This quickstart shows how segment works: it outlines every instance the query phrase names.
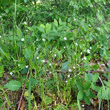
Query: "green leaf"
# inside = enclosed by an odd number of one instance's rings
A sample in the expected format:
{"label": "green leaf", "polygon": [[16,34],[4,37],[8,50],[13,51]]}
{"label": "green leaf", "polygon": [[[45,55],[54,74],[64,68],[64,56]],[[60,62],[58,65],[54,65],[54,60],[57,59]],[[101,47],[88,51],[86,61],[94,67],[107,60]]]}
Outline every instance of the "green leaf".
{"label": "green leaf", "polygon": [[62,22],[60,17],[59,20],[59,24],[62,25]]}
{"label": "green leaf", "polygon": [[64,63],[63,64],[61,70],[63,71],[67,71],[69,68],[69,61],[68,61]]}
{"label": "green leaf", "polygon": [[21,83],[20,82],[15,80],[13,80],[9,81],[6,85],[5,83],[4,88],[8,88],[8,90],[14,91],[19,89],[21,87]]}
{"label": "green leaf", "polygon": [[24,55],[27,60],[31,59],[33,55],[31,47],[29,47],[25,49],[24,54]]}
{"label": "green leaf", "polygon": [[47,96],[45,98],[45,104],[47,105],[52,103],[52,98],[51,98]]}
{"label": "green leaf", "polygon": [[110,100],[110,88],[106,87],[102,86],[104,87],[101,87],[99,91],[97,96],[99,97],[97,98],[108,100]]}
{"label": "green leaf", "polygon": [[58,27],[58,23],[56,19],[54,19],[54,24],[57,28]]}
{"label": "green leaf", "polygon": [[41,24],[40,27],[44,29],[45,29],[45,25],[43,24]]}
{"label": "green leaf", "polygon": [[38,80],[34,79],[35,78],[30,78],[31,84],[31,86],[35,86],[33,85],[38,84]]}
{"label": "green leaf", "polygon": [[85,96],[84,97],[84,101],[89,105],[90,105],[90,101],[89,97]]}
{"label": "green leaf", "polygon": [[20,38],[22,36],[22,32],[20,28],[17,28],[17,34]]}
{"label": "green leaf", "polygon": [[103,20],[103,16],[102,12],[98,10],[97,16],[98,20],[102,22]]}
{"label": "green leaf", "polygon": [[93,77],[93,83],[94,83],[98,80],[99,74],[100,73],[96,73]]}
{"label": "green leaf", "polygon": [[84,96],[84,92],[83,91],[79,91],[77,97],[78,100],[82,100]]}
{"label": "green leaf", "polygon": [[0,66],[0,77],[2,77],[4,72],[4,66]]}
{"label": "green leaf", "polygon": [[51,24],[47,23],[46,26],[46,32],[49,32],[51,29]]}
{"label": "green leaf", "polygon": [[89,81],[87,81],[84,86],[84,89],[86,89],[90,88],[91,84],[91,82]]}

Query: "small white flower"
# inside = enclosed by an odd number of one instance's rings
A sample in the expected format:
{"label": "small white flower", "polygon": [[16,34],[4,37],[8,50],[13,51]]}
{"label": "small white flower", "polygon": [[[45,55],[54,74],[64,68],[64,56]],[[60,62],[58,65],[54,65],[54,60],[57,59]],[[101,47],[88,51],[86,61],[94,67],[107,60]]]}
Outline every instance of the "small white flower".
{"label": "small white flower", "polygon": [[49,73],[51,74],[53,72],[50,71]]}
{"label": "small white flower", "polygon": [[13,75],[12,71],[11,73],[10,71],[10,75]]}
{"label": "small white flower", "polygon": [[76,21],[76,18],[74,18],[74,21]]}
{"label": "small white flower", "polygon": [[28,68],[28,65],[24,66],[27,68]]}
{"label": "small white flower", "polygon": [[79,66],[79,64],[76,65]]}
{"label": "small white flower", "polygon": [[38,39],[35,40],[38,41]]}
{"label": "small white flower", "polygon": [[3,17],[1,16],[0,16],[1,19]]}
{"label": "small white flower", "polygon": [[28,30],[25,31],[28,32]]}
{"label": "small white flower", "polygon": [[45,60],[42,60],[43,63],[45,63]]}
{"label": "small white flower", "polygon": [[38,55],[36,58],[39,59]]}
{"label": "small white flower", "polygon": [[78,43],[75,43],[76,46],[78,46]]}
{"label": "small white flower", "polygon": [[22,43],[24,40],[24,38],[21,38]]}
{"label": "small white flower", "polygon": [[90,27],[91,27],[90,23],[89,26]]}
{"label": "small white flower", "polygon": [[69,81],[66,80],[65,82],[67,83]]}
{"label": "small white flower", "polygon": [[64,36],[64,40],[67,40],[66,36],[65,38]]}
{"label": "small white flower", "polygon": [[52,53],[52,51],[49,52]]}
{"label": "small white flower", "polygon": [[82,105],[83,108],[85,105]]}
{"label": "small white flower", "polygon": [[92,47],[89,48],[92,49]]}
{"label": "small white flower", "polygon": [[82,59],[87,60],[87,58],[85,57]]}
{"label": "small white flower", "polygon": [[68,75],[68,78],[70,78],[70,75]]}
{"label": "small white flower", "polygon": [[55,57],[58,55],[54,54]]}
{"label": "small white flower", "polygon": [[90,53],[90,50],[88,48],[87,53]]}
{"label": "small white flower", "polygon": [[81,54],[82,56],[82,51]]}
{"label": "small white flower", "polygon": [[73,66],[73,69],[75,69],[75,66]]}
{"label": "small white flower", "polygon": [[49,63],[49,66],[51,66],[51,63]]}
{"label": "small white flower", "polygon": [[64,50],[66,48],[64,45]]}
{"label": "small white flower", "polygon": [[71,69],[67,70],[70,72],[71,72]]}
{"label": "small white flower", "polygon": [[25,21],[24,24],[27,24]]}
{"label": "small white flower", "polygon": [[0,39],[2,37],[0,34]]}
{"label": "small white flower", "polygon": [[17,65],[20,66],[20,64]]}
{"label": "small white flower", "polygon": [[45,41],[45,38],[41,39],[44,41]]}

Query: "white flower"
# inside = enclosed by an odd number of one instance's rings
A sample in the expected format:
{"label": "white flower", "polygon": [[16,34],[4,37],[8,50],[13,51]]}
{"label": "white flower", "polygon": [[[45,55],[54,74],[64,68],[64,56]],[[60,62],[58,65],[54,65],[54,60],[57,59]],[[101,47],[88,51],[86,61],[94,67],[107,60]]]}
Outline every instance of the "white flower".
{"label": "white flower", "polygon": [[2,37],[0,34],[0,39]]}
{"label": "white flower", "polygon": [[92,47],[89,48],[92,49]]}
{"label": "white flower", "polygon": [[45,63],[45,60],[42,60],[43,63]]}
{"label": "white flower", "polygon": [[82,59],[87,60],[87,58],[85,57]]}
{"label": "white flower", "polygon": [[13,75],[12,71],[11,73],[10,71],[10,75]]}
{"label": "white flower", "polygon": [[74,18],[74,21],[76,21],[76,18]]}
{"label": "white flower", "polygon": [[25,21],[24,24],[27,24]]}
{"label": "white flower", "polygon": [[90,23],[89,26],[90,27],[91,27]]}
{"label": "white flower", "polygon": [[68,75],[68,78],[70,78],[70,75]]}
{"label": "white flower", "polygon": [[55,57],[58,55],[54,54]]}
{"label": "white flower", "polygon": [[82,107],[86,106],[84,105],[83,103]]}
{"label": "white flower", "polygon": [[64,45],[64,50],[66,48]]}
{"label": "white flower", "polygon": [[3,17],[1,16],[0,16],[1,19]]}
{"label": "white flower", "polygon": [[35,40],[38,41],[38,39]]}
{"label": "white flower", "polygon": [[77,45],[79,44],[75,43],[76,46],[79,46]]}
{"label": "white flower", "polygon": [[28,30],[25,31],[28,32]]}
{"label": "white flower", "polygon": [[51,63],[49,63],[49,66],[51,66]]}
{"label": "white flower", "polygon": [[70,72],[71,72],[71,69],[67,70]]}
{"label": "white flower", "polygon": [[20,64],[17,65],[20,66]]}
{"label": "white flower", "polygon": [[49,52],[52,53],[52,51]]}
{"label": "white flower", "polygon": [[65,82],[67,83],[69,81],[66,80]]}
{"label": "white flower", "polygon": [[21,38],[21,41],[24,41],[24,38]]}
{"label": "white flower", "polygon": [[24,66],[27,68],[28,68],[28,65]]}
{"label": "white flower", "polygon": [[65,38],[64,36],[64,40],[67,40],[66,36]]}
{"label": "white flower", "polygon": [[79,66],[79,64],[76,65]]}
{"label": "white flower", "polygon": [[90,50],[88,48],[87,53],[90,53]]}
{"label": "white flower", "polygon": [[49,72],[50,74],[52,73],[50,72]]}
{"label": "white flower", "polygon": [[38,55],[37,58],[38,59],[39,59]]}
{"label": "white flower", "polygon": [[45,38],[41,39],[44,41],[45,41]]}
{"label": "white flower", "polygon": [[75,66],[73,66],[73,69],[75,69]]}
{"label": "white flower", "polygon": [[81,54],[82,56],[82,51]]}

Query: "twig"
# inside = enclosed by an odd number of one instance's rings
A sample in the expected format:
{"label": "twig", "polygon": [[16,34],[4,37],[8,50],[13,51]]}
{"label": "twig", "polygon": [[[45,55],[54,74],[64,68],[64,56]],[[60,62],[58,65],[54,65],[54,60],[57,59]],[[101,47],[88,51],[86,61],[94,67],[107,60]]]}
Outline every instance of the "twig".
{"label": "twig", "polygon": [[28,69],[27,76],[26,77],[24,86],[20,99],[17,110],[19,110],[21,105],[22,100],[25,89],[25,86],[29,75],[29,71]]}

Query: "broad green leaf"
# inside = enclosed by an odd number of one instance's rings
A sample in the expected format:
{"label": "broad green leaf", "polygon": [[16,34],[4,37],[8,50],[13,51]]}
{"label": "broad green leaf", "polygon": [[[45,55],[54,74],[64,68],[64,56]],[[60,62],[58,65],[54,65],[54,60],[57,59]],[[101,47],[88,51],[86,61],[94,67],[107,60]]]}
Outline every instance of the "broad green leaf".
{"label": "broad green leaf", "polygon": [[62,25],[62,22],[60,17],[59,20],[59,24]]}
{"label": "broad green leaf", "polygon": [[102,12],[98,11],[97,16],[98,20],[102,22],[103,20],[103,16]]}
{"label": "broad green leaf", "polygon": [[89,106],[90,104],[90,100],[88,96],[84,96],[84,100]]}
{"label": "broad green leaf", "polygon": [[5,83],[4,88],[8,88],[8,90],[14,91],[18,90],[21,86],[21,83],[20,82],[15,80],[13,80],[9,81],[6,85]]}
{"label": "broad green leaf", "polygon": [[51,29],[51,24],[47,23],[46,26],[46,32],[49,32]]}
{"label": "broad green leaf", "polygon": [[22,36],[22,32],[20,28],[17,28],[17,34],[20,38]]}
{"label": "broad green leaf", "polygon": [[47,96],[45,98],[45,104],[47,105],[52,103],[52,98],[51,98]]}
{"label": "broad green leaf", "polygon": [[78,100],[82,100],[84,96],[84,92],[83,91],[79,91],[77,97]]}
{"label": "broad green leaf", "polygon": [[93,77],[93,83],[94,83],[98,80],[99,74],[100,73],[96,73]]}
{"label": "broad green leaf", "polygon": [[2,77],[4,72],[4,66],[0,66],[0,77]]}
{"label": "broad green leaf", "polygon": [[84,86],[84,89],[89,89],[91,85],[91,82],[89,81],[87,81]]}
{"label": "broad green leaf", "polygon": [[45,25],[43,24],[41,24],[40,27],[44,29],[45,29]]}
{"label": "broad green leaf", "polygon": [[61,70],[63,71],[67,71],[69,68],[69,61],[68,61],[64,63],[63,64]]}
{"label": "broad green leaf", "polygon": [[57,28],[58,27],[58,23],[56,19],[54,19],[54,24]]}
{"label": "broad green leaf", "polygon": [[25,49],[24,54],[25,58],[28,60],[32,58],[33,54],[31,47],[29,47]]}
{"label": "broad green leaf", "polygon": [[106,87],[102,86],[104,87],[101,87],[99,91],[97,96],[99,97],[97,98],[108,100],[110,100],[110,88]]}

